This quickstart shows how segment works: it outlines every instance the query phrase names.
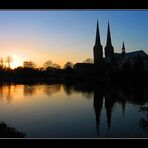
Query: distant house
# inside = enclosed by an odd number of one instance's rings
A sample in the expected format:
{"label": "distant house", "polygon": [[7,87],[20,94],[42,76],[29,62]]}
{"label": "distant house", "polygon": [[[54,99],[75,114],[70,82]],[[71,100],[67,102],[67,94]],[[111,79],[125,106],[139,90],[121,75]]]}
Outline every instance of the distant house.
{"label": "distant house", "polygon": [[94,69],[94,64],[92,63],[76,63],[74,66],[74,70],[78,73],[85,74],[92,73]]}

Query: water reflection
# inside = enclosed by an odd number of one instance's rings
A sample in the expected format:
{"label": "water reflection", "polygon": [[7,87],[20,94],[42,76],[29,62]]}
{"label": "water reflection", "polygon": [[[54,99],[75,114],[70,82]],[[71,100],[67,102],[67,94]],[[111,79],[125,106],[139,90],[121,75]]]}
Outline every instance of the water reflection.
{"label": "water reflection", "polygon": [[[100,135],[100,129],[99,131],[100,122],[100,118],[103,107],[105,108],[106,112],[107,134],[108,136],[108,134],[112,124],[112,113],[116,104],[118,104],[121,106],[122,110],[123,117],[126,111],[126,104],[129,103],[141,106],[148,102],[148,87],[144,86],[136,86],[138,85],[132,86],[119,86],[111,84],[99,85],[92,84],[88,83],[79,83],[70,86],[65,84],[65,91],[66,93],[68,89],[68,92],[81,92],[85,97],[85,93],[87,93],[87,96],[94,96],[93,107],[94,105],[94,110],[96,118],[96,128],[98,136]],[[142,129],[148,130],[148,109],[147,111],[147,119],[142,118],[140,121],[140,125]]]}
{"label": "water reflection", "polygon": [[[41,84],[43,85],[38,84],[40,85],[35,84],[37,85],[33,84],[26,84],[28,85],[24,85],[24,88],[23,93],[24,91],[24,96],[31,96],[36,95],[37,91],[40,90],[44,92],[47,96],[51,96],[51,95],[56,93],[60,91],[61,89],[61,85],[57,84],[53,85],[43,84],[45,85]],[[41,86],[43,87],[40,87]]]}
{"label": "water reflection", "polygon": [[141,106],[139,110],[139,112],[144,112],[145,113],[145,117],[141,118],[139,122],[140,127],[146,132],[148,133],[148,106]]}
{"label": "water reflection", "polygon": [[[139,127],[145,131],[148,131],[148,107],[144,106],[147,104],[148,100],[148,86],[142,86],[134,85],[136,86],[131,86],[108,84],[99,84],[83,82],[72,83],[68,82],[70,83],[56,84],[24,84],[26,85],[20,84],[11,84],[9,83],[0,85],[0,98],[1,102],[5,101],[9,104],[13,102],[15,95],[21,95],[27,99],[27,97],[32,97],[41,94],[40,96],[43,96],[43,94],[48,98],[49,98],[57,93],[59,93],[58,97],[66,95],[69,97],[75,94],[80,94],[86,99],[93,99],[93,105],[92,103],[93,112],[95,115],[95,122],[94,120],[97,135],[100,136],[102,135],[100,128],[102,123],[103,123],[102,120],[101,115],[105,121],[106,126],[107,127],[103,126],[106,135],[109,136],[110,133],[112,128],[113,120],[113,113],[116,112],[116,106],[121,107],[119,108],[123,111],[122,112],[121,116],[125,117],[127,106],[129,103],[133,105],[138,106],[140,112],[144,112],[145,116],[140,118],[139,123],[137,123]],[[61,103],[63,102],[60,99]]]}
{"label": "water reflection", "polygon": [[24,89],[23,93],[24,91],[24,96],[30,96],[35,95],[36,91],[36,87],[35,89],[36,85],[31,84],[29,85],[24,85]]}
{"label": "water reflection", "polygon": [[65,83],[63,84],[63,88],[65,93],[70,96],[71,94],[76,93],[81,93],[84,97],[88,99],[93,97],[93,93],[94,89],[93,84],[92,87],[90,83],[90,86],[88,83],[84,83],[83,81],[83,83],[79,82],[75,83],[72,83],[68,82],[70,83]]}
{"label": "water reflection", "polygon": [[61,91],[61,85],[58,84],[52,85],[45,84],[44,87],[44,92],[47,96],[51,96],[51,95]]}
{"label": "water reflection", "polygon": [[104,92],[103,88],[100,88],[98,92],[98,89],[95,89],[94,92],[94,105],[93,103],[95,112],[96,120],[96,125],[97,133],[99,136],[99,132],[100,118],[101,112],[103,105],[103,100]]}
{"label": "water reflection", "polygon": [[8,84],[0,85],[0,99],[2,103],[4,98],[5,100],[6,98],[7,103],[11,103],[11,102],[13,98],[13,93],[15,85],[11,85],[10,83],[6,83]]}

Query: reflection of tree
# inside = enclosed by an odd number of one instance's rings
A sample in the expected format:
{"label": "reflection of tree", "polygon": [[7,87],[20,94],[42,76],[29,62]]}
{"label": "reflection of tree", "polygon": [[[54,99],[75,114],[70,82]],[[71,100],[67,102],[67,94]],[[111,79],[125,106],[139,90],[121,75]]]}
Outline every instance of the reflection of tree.
{"label": "reflection of tree", "polygon": [[90,99],[93,97],[93,92],[84,92],[83,95],[85,98]]}
{"label": "reflection of tree", "polygon": [[68,96],[72,94],[74,90],[73,91],[73,86],[71,85],[66,84],[66,86],[64,83],[63,88],[65,92]]}
{"label": "reflection of tree", "polygon": [[93,94],[93,88],[89,84],[85,82],[86,83],[73,83],[75,84],[68,82],[66,83],[64,83],[63,86],[64,90],[67,95],[70,95],[75,92],[77,93],[81,93],[85,98],[92,98]]}
{"label": "reflection of tree", "polygon": [[13,91],[12,87],[14,87],[9,83],[5,84],[1,84],[0,87],[0,95],[1,101],[2,103],[4,96],[9,104],[12,100],[13,96],[13,94],[12,89]]}
{"label": "reflection of tree", "polygon": [[7,88],[8,92],[6,98],[9,104],[11,102],[13,94],[11,89],[12,85],[9,83],[7,86],[8,90]]}
{"label": "reflection of tree", "polygon": [[54,93],[56,93],[60,91],[61,89],[61,85],[59,84],[60,85],[56,84],[58,85],[45,85],[44,87],[44,91],[47,96],[50,96]]}
{"label": "reflection of tree", "polygon": [[35,86],[36,85],[24,85],[24,96],[30,96],[34,95],[36,91]]}
{"label": "reflection of tree", "polygon": [[13,96],[13,89],[14,83],[13,85],[9,83],[5,83],[7,84],[1,84],[0,87],[0,94],[1,102],[3,102],[3,98],[6,98],[6,100],[9,104],[12,100]]}
{"label": "reflection of tree", "polygon": [[3,88],[1,84],[0,86],[0,93],[1,103],[3,100]]}

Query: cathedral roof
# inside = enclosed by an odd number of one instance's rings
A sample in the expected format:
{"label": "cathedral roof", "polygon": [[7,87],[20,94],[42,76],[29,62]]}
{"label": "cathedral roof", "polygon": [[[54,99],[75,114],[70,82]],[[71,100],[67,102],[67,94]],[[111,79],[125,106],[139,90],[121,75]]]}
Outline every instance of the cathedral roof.
{"label": "cathedral roof", "polygon": [[130,52],[125,54],[125,56],[129,58],[133,58],[139,56],[146,56],[147,55],[143,50],[139,50],[139,51]]}
{"label": "cathedral roof", "polygon": [[121,53],[117,54],[119,53],[115,53],[114,55],[115,59],[119,62],[116,63],[118,63],[116,67],[116,68],[120,68],[127,60],[132,59],[133,59],[139,56],[144,57],[147,55],[143,50],[138,50],[140,51],[135,51],[123,54]]}

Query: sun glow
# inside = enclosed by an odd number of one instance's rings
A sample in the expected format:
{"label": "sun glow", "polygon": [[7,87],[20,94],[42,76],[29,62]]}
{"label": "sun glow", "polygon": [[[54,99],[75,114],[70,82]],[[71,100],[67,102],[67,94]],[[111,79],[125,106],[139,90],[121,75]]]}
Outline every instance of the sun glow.
{"label": "sun glow", "polygon": [[13,57],[12,55],[13,62],[12,60],[11,67],[13,70],[15,68],[23,65],[23,61],[21,57],[19,56],[14,55]]}

